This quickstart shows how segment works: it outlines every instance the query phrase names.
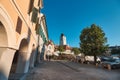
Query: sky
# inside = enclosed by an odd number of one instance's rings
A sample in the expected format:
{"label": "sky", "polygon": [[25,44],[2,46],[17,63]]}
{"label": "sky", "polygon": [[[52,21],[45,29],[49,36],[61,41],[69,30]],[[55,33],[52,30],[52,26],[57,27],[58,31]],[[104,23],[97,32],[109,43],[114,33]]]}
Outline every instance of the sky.
{"label": "sky", "polygon": [[82,30],[87,27],[91,26],[91,24],[95,24],[101,27],[102,29],[105,33],[106,34],[105,37],[107,37],[107,44],[109,44],[111,46],[119,46],[120,44],[120,0],[43,0],[44,6],[44,7],[41,12],[45,14],[46,18],[46,22],[48,30],[49,39],[53,41],[56,45],[59,45],[61,32],[62,34],[63,32],[67,39],[67,44],[72,47],[79,47],[80,40],[79,37],[81,33]]}

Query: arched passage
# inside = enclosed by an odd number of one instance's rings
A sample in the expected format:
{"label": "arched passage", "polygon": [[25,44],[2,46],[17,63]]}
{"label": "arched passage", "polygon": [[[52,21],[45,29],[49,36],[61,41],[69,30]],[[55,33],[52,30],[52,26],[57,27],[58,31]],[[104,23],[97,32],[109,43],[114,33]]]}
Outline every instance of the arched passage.
{"label": "arched passage", "polygon": [[6,32],[7,39],[8,41],[7,40],[7,45],[1,45],[5,47],[7,46],[8,47],[14,48],[15,50],[16,46],[16,36],[13,22],[9,15],[2,5],[0,5],[0,21],[3,25]]}
{"label": "arched passage", "polygon": [[7,78],[8,78],[11,65],[13,58],[13,56],[16,50],[16,44],[15,46],[16,42],[16,39],[14,27],[12,20],[7,12],[4,7],[4,5],[3,7],[0,3],[0,80],[7,80]]}
{"label": "arched passage", "polygon": [[16,73],[26,73],[28,70],[29,63],[29,59],[27,58],[28,52],[28,43],[27,39],[23,39],[21,42],[18,53],[19,53],[18,62],[17,66]]}
{"label": "arched passage", "polygon": [[6,46],[8,43],[7,34],[4,26],[0,21],[0,46]]}
{"label": "arched passage", "polygon": [[9,73],[11,65],[13,58],[14,53],[16,50],[10,47],[8,43],[9,37],[7,37],[12,35],[8,35],[8,33],[6,29],[4,24],[0,21],[0,80],[7,80]]}
{"label": "arched passage", "polygon": [[[1,61],[0,65],[2,65],[2,60],[1,62],[2,55],[6,50],[8,48],[4,47],[7,46],[8,41],[7,36],[7,34],[4,26],[0,21],[0,61]],[[8,77],[6,76],[4,70],[2,70],[4,66],[1,66],[0,71],[0,79],[4,79]]]}
{"label": "arched passage", "polygon": [[[13,76],[16,76],[17,79],[17,76],[22,75],[24,73],[28,72],[29,64],[29,60],[27,56],[28,54],[28,43],[26,39],[23,39],[21,42],[21,43],[19,48],[20,49],[15,52],[12,64],[10,72],[9,79],[11,79],[16,78]],[[18,76],[18,78],[19,78],[19,77]]]}
{"label": "arched passage", "polygon": [[9,45],[8,44],[7,34],[4,26],[0,21],[0,48],[1,46],[0,51],[0,57],[1,57],[4,50],[5,50],[5,46]]}
{"label": "arched passage", "polygon": [[14,52],[16,51],[15,47],[16,45],[15,44],[16,40],[15,35],[15,30],[14,32],[12,21],[8,15],[6,10],[4,9],[2,5],[0,5],[0,80],[7,80],[7,78],[8,78],[11,65],[13,58]]}

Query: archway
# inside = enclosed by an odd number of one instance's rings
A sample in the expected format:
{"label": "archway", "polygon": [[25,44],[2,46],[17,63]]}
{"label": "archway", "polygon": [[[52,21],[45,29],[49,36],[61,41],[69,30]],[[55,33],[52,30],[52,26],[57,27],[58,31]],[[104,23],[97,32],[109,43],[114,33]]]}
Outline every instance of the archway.
{"label": "archway", "polygon": [[12,48],[10,48],[8,43],[9,37],[7,37],[12,35],[8,35],[8,33],[5,27],[5,25],[3,25],[3,24],[0,20],[0,80],[7,80],[9,73],[12,61],[13,60],[13,56],[16,50]]}
{"label": "archway", "polygon": [[[7,34],[4,26],[1,21],[0,24],[0,62],[1,60],[0,65],[2,65],[2,60],[1,62],[2,55],[6,50],[7,48],[6,47],[8,44]],[[0,79],[6,79],[7,77],[2,69],[3,69],[4,66],[1,66],[0,71]]]}
{"label": "archway", "polygon": [[8,76],[9,76],[9,72],[11,67],[12,59],[13,61],[13,56],[16,50],[16,36],[13,23],[11,18],[3,6],[0,4],[0,80],[7,80]]}
{"label": "archway", "polygon": [[17,66],[16,73],[25,73],[29,70],[28,69],[29,64],[28,66],[29,60],[27,57],[28,53],[28,43],[27,39],[23,39],[21,42],[20,47],[18,53],[19,53],[18,62]]}
{"label": "archway", "polygon": [[0,46],[7,46],[8,44],[7,33],[4,26],[0,20]]}
{"label": "archway", "polygon": [[20,49],[15,52],[12,64],[10,72],[9,79],[19,79],[19,77],[23,75],[23,74],[28,72],[29,64],[29,60],[27,54],[28,56],[28,41],[25,39],[24,38],[21,42],[21,43],[19,48]]}
{"label": "archway", "polygon": [[4,26],[0,21],[0,59],[4,50],[5,51],[6,48],[5,48],[8,44],[7,34]]}

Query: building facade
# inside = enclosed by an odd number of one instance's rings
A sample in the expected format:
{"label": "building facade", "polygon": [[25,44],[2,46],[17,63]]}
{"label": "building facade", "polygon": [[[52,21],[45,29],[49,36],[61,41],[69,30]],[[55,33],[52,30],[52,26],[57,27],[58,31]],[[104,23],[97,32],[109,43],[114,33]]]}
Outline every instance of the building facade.
{"label": "building facade", "polygon": [[50,39],[45,45],[44,60],[48,60],[47,57],[52,57],[53,54],[54,56],[54,52],[55,48],[54,44]]}
{"label": "building facade", "polygon": [[[8,80],[9,77],[10,79],[11,74],[20,74],[27,73],[31,67],[32,69],[37,61],[38,63],[40,58],[41,57],[37,57],[41,54],[39,54],[42,48],[44,43],[48,40],[48,36],[45,19],[45,16],[41,15],[40,10],[42,9],[43,5],[43,1],[41,0],[0,0],[0,80]],[[42,33],[38,33],[38,29],[40,31],[41,29]],[[39,27],[42,26],[41,28]]]}
{"label": "building facade", "polygon": [[[36,34],[37,32],[38,41],[38,45],[39,43],[38,47],[38,51],[37,60],[39,64],[40,60],[44,60],[45,51],[46,49],[45,48],[45,44],[49,41],[48,38],[48,32],[46,22],[46,18],[44,14],[40,13],[40,18],[38,26],[36,30],[37,30]],[[40,58],[40,59],[39,60],[39,58]]]}

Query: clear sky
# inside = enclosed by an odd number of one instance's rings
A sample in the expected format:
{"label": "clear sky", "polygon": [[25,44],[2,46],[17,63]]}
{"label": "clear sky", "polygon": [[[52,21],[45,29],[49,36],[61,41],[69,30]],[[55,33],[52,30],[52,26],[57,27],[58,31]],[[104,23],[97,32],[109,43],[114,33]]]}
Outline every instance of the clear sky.
{"label": "clear sky", "polygon": [[64,33],[67,39],[67,44],[68,44],[73,47],[79,47],[79,41],[80,43],[79,37],[81,32],[85,27],[89,26],[94,23],[95,24],[101,26],[101,27],[105,33],[108,40],[108,44],[111,46],[118,45],[120,45],[120,0],[43,0],[44,2],[44,7],[42,10],[42,14],[43,12],[46,16],[46,20],[48,29],[49,39],[54,40],[52,41],[56,44],[59,44],[59,40],[61,33]]}

